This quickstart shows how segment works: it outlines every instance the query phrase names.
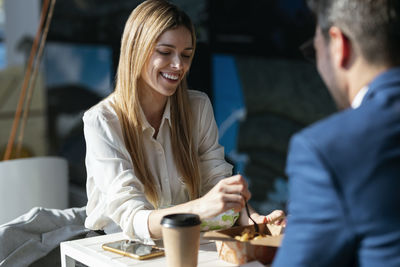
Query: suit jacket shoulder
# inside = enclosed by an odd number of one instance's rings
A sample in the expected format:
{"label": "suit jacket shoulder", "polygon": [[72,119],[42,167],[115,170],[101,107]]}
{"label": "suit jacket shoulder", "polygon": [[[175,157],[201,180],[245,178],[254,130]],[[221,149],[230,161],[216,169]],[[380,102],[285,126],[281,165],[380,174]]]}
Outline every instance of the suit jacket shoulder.
{"label": "suit jacket shoulder", "polygon": [[[287,170],[289,174],[289,183],[291,194],[289,201],[289,210],[293,215],[292,220],[289,213],[287,233],[279,253],[276,266],[311,266],[306,263],[315,263],[323,249],[325,256],[324,260],[331,256],[332,261],[326,261],[322,266],[334,266],[340,258],[346,267],[355,262],[359,266],[400,266],[400,206],[400,196],[399,192],[400,184],[400,67],[386,72],[375,79],[370,85],[362,104],[359,108],[345,110],[316,123],[300,132],[292,138],[289,152]],[[297,261],[293,261],[289,256],[298,253],[299,248],[308,248],[302,255],[294,257]],[[313,240],[313,245],[305,244],[304,240]],[[329,246],[324,245],[329,232]],[[344,249],[346,245],[355,244]]]}

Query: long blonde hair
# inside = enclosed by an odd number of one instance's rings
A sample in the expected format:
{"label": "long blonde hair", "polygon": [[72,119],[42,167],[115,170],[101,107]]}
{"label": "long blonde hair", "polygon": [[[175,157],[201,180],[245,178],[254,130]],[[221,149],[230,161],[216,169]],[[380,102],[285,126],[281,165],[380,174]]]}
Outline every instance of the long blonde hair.
{"label": "long blonde hair", "polygon": [[[152,52],[159,37],[166,31],[183,25],[191,32],[193,48],[195,48],[196,38],[193,24],[188,16],[174,5],[166,1],[160,0],[148,0],[136,7],[131,14],[126,23],[122,39],[119,63],[117,71],[114,108],[119,118],[126,147],[130,154],[136,175],[144,186],[146,198],[155,208],[159,208],[159,198],[156,185],[157,182],[149,170],[142,144],[142,128],[143,122],[140,115],[140,106],[138,90],[138,80],[144,67]],[[199,197],[201,188],[198,153],[193,142],[191,119],[191,110],[187,90],[186,76],[178,86],[174,95],[170,97],[171,103],[171,139],[175,163],[182,176],[191,200]]]}

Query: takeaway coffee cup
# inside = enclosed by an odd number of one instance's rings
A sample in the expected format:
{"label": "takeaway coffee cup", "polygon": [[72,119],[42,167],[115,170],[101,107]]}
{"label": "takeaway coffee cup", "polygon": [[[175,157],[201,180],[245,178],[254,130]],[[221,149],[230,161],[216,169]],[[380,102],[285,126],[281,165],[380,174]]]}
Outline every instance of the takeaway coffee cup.
{"label": "takeaway coffee cup", "polygon": [[201,222],[199,216],[195,214],[183,213],[173,214],[164,216],[161,221],[162,229],[162,233],[167,263],[167,267],[192,267],[197,265],[200,235],[200,224]]}

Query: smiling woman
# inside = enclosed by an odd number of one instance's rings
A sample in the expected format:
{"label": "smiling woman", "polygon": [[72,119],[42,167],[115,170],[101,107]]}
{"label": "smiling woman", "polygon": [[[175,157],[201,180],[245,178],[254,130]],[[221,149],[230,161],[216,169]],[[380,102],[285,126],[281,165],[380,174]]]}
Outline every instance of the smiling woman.
{"label": "smiling woman", "polygon": [[[160,113],[160,110],[163,110],[168,96],[174,95],[179,84],[186,76],[186,74],[190,67],[193,52],[192,37],[190,32],[185,26],[178,26],[177,28],[167,31],[160,36],[154,50],[146,64],[139,80],[139,96],[141,103],[151,103],[150,105],[142,104],[142,108],[151,108],[151,110],[144,110],[145,114],[153,113]],[[158,125],[154,125],[150,123],[156,130]],[[153,102],[156,98],[157,102]]]}
{"label": "smiling woman", "polygon": [[[126,23],[122,39],[115,92],[87,111],[83,116],[86,147],[87,188],[88,197],[86,227],[111,233],[121,230],[132,239],[137,239],[149,244],[153,243],[153,239],[162,237],[160,223],[163,216],[174,213],[194,213],[199,215],[201,220],[205,221],[215,217],[224,218],[223,212],[234,218],[229,223],[221,222],[225,228],[234,225],[240,211],[239,223],[249,224],[250,220],[243,210],[245,203],[250,197],[246,181],[241,175],[231,176],[232,166],[224,160],[224,151],[218,142],[218,134],[211,104],[206,94],[187,89],[186,78],[195,52],[196,40],[194,28],[189,17],[173,4],[162,0],[147,0],[134,9]],[[252,216],[259,222],[263,222],[265,217],[252,211]]]}

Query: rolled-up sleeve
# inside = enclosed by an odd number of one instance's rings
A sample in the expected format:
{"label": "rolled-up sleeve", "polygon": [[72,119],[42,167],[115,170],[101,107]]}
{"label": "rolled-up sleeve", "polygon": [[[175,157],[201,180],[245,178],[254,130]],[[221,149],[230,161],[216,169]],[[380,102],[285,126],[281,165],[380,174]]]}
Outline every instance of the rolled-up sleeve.
{"label": "rolled-up sleeve", "polygon": [[[200,165],[200,169],[202,177],[202,189],[201,195],[205,195],[209,191],[221,180],[232,175],[232,165],[226,162],[224,152],[224,148],[219,144],[218,131],[217,125],[214,116],[212,105],[207,95],[203,93],[199,93],[201,96],[201,100],[194,113],[198,120],[198,139],[199,148],[198,146]],[[234,224],[239,215],[231,210],[229,210],[213,218],[203,220],[201,228],[203,230],[213,230],[229,228]]]}
{"label": "rolled-up sleeve", "polygon": [[211,103],[208,97],[202,92],[203,99],[199,103],[195,112],[198,119],[198,146],[200,165],[200,169],[202,177],[202,195],[206,194],[210,189],[222,179],[231,176],[233,166],[226,162],[224,154],[224,148],[218,143],[218,131]]}

